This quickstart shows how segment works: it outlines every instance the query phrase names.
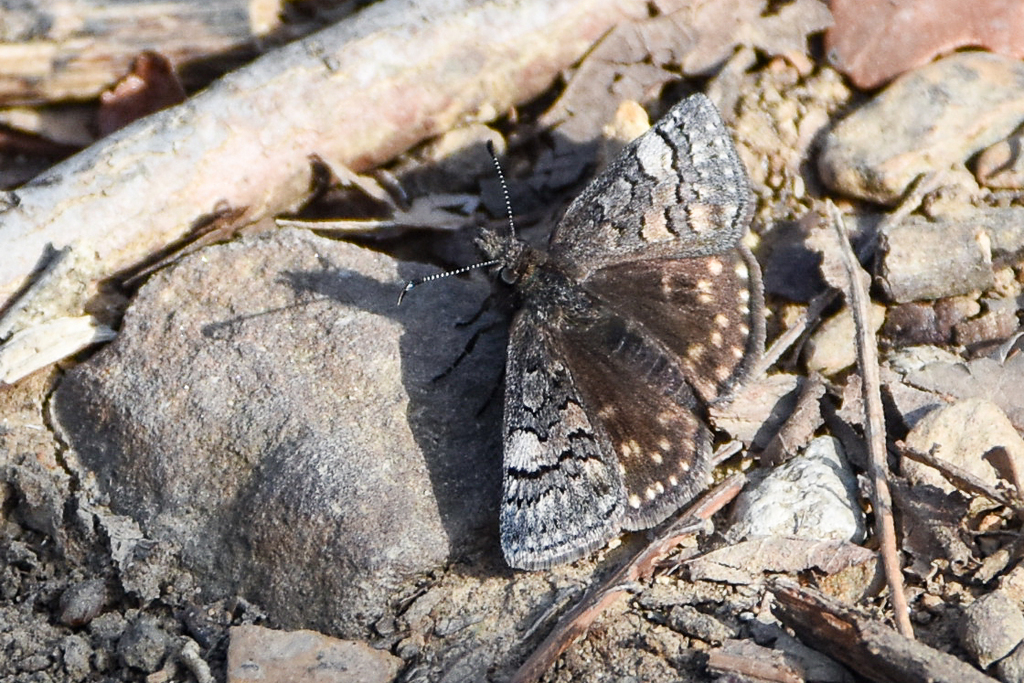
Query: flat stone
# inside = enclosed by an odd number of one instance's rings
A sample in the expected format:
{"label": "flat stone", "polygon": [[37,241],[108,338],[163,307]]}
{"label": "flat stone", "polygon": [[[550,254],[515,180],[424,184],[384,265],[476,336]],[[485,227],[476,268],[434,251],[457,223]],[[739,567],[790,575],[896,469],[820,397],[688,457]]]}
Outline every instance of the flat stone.
{"label": "flat stone", "polygon": [[[847,306],[834,316],[824,322],[812,336],[806,347],[806,362],[808,369],[826,376],[831,376],[853,365],[857,361],[856,348],[852,341],[855,337],[855,326],[852,312]],[[872,331],[877,333],[884,323],[886,310],[883,305],[871,303],[869,310],[869,314]]]}
{"label": "flat stone", "polygon": [[995,282],[992,261],[992,241],[989,233],[984,227],[971,220],[944,220],[932,221],[919,216],[912,216],[884,233],[880,241],[881,260],[878,280],[889,298],[899,303],[956,296],[989,289]]}
{"label": "flat stone", "polygon": [[393,681],[403,661],[385,651],[376,650],[362,642],[336,639],[313,631],[303,630],[287,632],[251,625],[231,627],[227,659],[227,683],[288,683],[292,681],[304,681],[310,683],[387,683]]}
{"label": "flat stone", "polygon": [[395,304],[403,281],[435,270],[398,263],[378,253],[297,230],[284,231],[205,249],[151,278],[126,314],[118,339],[70,372],[54,396],[55,421],[76,453],[83,481],[94,482],[91,496],[136,521],[155,550],[180,552],[181,564],[196,575],[204,600],[240,594],[259,604],[277,624],[355,635],[387,611],[389,598],[400,582],[481,547],[495,553],[500,474],[500,401],[493,400],[504,360],[504,332],[495,312],[488,311],[468,327],[491,288],[485,279],[446,278],[416,290],[400,307]]}

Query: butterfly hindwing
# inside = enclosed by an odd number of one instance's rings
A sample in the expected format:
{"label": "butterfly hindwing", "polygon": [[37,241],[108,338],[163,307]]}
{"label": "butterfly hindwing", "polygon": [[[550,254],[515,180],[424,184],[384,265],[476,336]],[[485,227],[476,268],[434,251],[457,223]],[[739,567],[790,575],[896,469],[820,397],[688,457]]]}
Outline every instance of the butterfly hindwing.
{"label": "butterfly hindwing", "polygon": [[739,245],[731,251],[711,256],[623,263],[597,271],[584,282],[584,287],[607,304],[620,315],[628,317],[663,344],[679,359],[687,381],[705,404],[712,404],[728,396],[735,384],[742,379],[762,350],[764,336],[763,315],[763,296],[759,268],[749,250]]}
{"label": "butterfly hindwing", "polygon": [[597,431],[604,434],[619,465],[624,485],[624,514],[621,526],[627,529],[642,529],[654,526],[706,488],[710,469],[710,432],[701,417],[702,409],[689,384],[676,355],[633,319],[623,317],[595,299],[592,313],[587,320],[560,331],[555,343],[562,347],[584,407]]}

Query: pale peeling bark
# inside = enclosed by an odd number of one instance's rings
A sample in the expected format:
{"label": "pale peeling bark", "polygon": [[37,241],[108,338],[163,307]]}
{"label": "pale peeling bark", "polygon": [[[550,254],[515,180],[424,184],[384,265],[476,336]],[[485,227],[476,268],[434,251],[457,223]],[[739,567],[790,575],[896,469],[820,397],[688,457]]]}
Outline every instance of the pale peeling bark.
{"label": "pale peeling bark", "polygon": [[537,95],[616,23],[645,13],[645,4],[636,0],[614,3],[597,0],[387,0],[314,35],[273,52],[227,76],[183,104],[136,122],[62,163],[8,196],[0,216],[0,244],[5,245],[0,265],[0,301],[23,284],[49,243],[58,248],[75,242],[96,253],[105,274],[130,266],[183,235],[200,219],[224,208],[243,209],[246,222],[286,211],[302,199],[309,186],[309,157],[315,154],[358,171],[373,167],[427,138],[470,119],[490,119],[512,105]]}

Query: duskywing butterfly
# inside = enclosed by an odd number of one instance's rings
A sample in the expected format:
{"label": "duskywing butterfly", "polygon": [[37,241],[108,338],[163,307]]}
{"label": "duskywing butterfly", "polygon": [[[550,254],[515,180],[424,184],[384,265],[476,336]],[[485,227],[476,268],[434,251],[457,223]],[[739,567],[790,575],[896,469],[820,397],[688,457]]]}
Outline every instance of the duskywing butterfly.
{"label": "duskywing butterfly", "polygon": [[758,264],[741,241],[750,220],[751,195],[746,173],[720,116],[708,98],[698,93],[682,101],[635,141],[571,203],[543,252],[516,239],[487,232],[480,240],[481,249],[500,265],[502,278],[513,286],[520,307],[512,322],[506,366],[503,496],[500,515],[501,546],[508,563],[515,568],[540,569],[584,557],[625,530],[646,529],[659,523],[706,488],[710,473],[710,433],[706,417],[707,407],[725,399],[761,351],[764,334],[762,289]]}

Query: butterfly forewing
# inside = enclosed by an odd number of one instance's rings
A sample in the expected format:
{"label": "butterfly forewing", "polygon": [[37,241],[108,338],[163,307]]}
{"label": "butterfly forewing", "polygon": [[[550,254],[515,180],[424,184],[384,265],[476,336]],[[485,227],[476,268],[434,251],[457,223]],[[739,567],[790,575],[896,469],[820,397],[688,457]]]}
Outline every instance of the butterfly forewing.
{"label": "butterfly forewing", "polygon": [[550,238],[550,256],[575,267],[582,278],[604,266],[653,258],[673,258],[721,253],[738,244],[750,219],[751,195],[746,173],[717,110],[704,95],[695,95],[678,104],[648,131],[628,145],[621,153],[571,204]]}

